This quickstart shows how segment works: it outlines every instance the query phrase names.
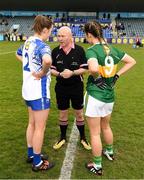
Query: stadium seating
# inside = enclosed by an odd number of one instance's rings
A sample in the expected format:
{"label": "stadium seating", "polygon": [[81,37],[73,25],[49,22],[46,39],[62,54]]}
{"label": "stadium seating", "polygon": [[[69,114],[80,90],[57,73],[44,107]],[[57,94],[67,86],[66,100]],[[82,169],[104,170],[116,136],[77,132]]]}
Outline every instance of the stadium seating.
{"label": "stadium seating", "polygon": [[[31,29],[34,17],[29,17],[29,16],[27,17],[15,17],[7,18],[7,20],[8,24],[6,25],[0,25],[0,32],[8,32],[12,26],[14,24],[18,24],[20,25],[19,32],[20,34],[24,34],[24,35],[28,36],[32,35],[32,31]],[[2,20],[2,18],[0,18],[0,23]]]}
{"label": "stadium seating", "polygon": [[[129,38],[134,37],[138,34],[140,38],[144,36],[144,28],[143,30],[144,24],[144,18],[122,18],[113,20],[114,23],[114,20],[116,25],[122,24],[122,28],[117,28],[117,32],[114,36],[114,32],[116,32],[112,26],[111,28],[112,20],[110,19],[106,19],[100,18],[102,19],[98,19],[98,20],[101,24],[103,27],[103,33],[105,38],[108,39],[112,39],[113,37],[120,38],[127,37]],[[76,38],[84,38],[85,35],[83,31],[83,27],[85,23],[89,21],[96,20],[96,16],[84,16],[74,17],[73,16],[66,18],[58,17],[54,17],[54,27],[52,31],[52,37],[56,37],[58,29],[62,26],[64,25],[68,26],[72,29],[73,35]],[[27,37],[33,34],[33,33],[31,29],[34,18],[34,16],[16,16],[14,17],[0,17],[0,34],[4,34],[8,33],[11,28],[14,24],[18,24],[19,25],[19,29],[17,33],[18,36],[23,36]]]}
{"label": "stadium seating", "polygon": [[118,30],[118,34],[122,34],[125,33],[126,37],[135,37],[136,35],[140,35],[138,36],[143,37],[144,35],[144,18],[119,18],[121,19],[116,19],[116,22],[117,24],[122,23],[124,24],[124,28],[126,29],[122,30]]}
{"label": "stadium seating", "polygon": [[[69,19],[64,19],[57,17],[58,18],[54,18],[54,27],[52,33],[52,37],[54,37],[57,35],[57,31],[60,27],[64,25],[69,26],[72,30],[74,38],[75,37],[83,38],[85,36],[83,31],[83,27],[86,22],[89,21],[95,20],[95,17],[69,17]],[[32,30],[31,29],[34,17],[30,16],[26,16],[22,17],[13,17],[7,18],[7,25],[0,25],[0,32],[3,33],[9,32],[9,31],[13,25],[14,24],[18,24],[20,28],[19,27],[18,35],[21,34],[27,37],[33,34]],[[112,38],[112,34],[110,29],[108,28],[104,28],[103,33],[104,31],[104,37],[107,38]],[[104,26],[109,24],[110,22],[110,20],[106,20],[101,19],[100,22]],[[0,22],[2,22],[2,18],[1,17]]]}

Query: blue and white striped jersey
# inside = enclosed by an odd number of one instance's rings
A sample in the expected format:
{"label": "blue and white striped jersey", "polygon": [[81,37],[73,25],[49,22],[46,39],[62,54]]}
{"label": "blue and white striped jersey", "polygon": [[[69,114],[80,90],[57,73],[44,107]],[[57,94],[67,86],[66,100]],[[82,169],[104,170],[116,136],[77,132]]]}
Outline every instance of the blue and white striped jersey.
{"label": "blue and white striped jersey", "polygon": [[17,54],[21,56],[22,56],[23,64],[23,78],[22,95],[25,100],[35,100],[44,97],[50,98],[50,90],[49,90],[51,78],[50,73],[50,69],[47,74],[47,75],[43,77],[39,80],[36,80],[34,76],[32,76],[32,73],[35,72],[39,72],[42,68],[42,59],[43,55],[47,54],[51,56],[51,51],[49,46],[40,39],[37,37],[31,36],[33,37],[28,38],[24,44],[24,46],[22,46],[17,50]]}

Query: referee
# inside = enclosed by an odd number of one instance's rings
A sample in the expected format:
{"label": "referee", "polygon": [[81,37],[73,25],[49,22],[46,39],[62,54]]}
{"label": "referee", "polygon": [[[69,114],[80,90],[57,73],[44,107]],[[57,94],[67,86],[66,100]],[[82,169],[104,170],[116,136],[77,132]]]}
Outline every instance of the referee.
{"label": "referee", "polygon": [[52,57],[53,61],[51,67],[52,75],[56,76],[56,83],[55,88],[57,104],[59,111],[59,121],[60,129],[61,133],[60,138],[54,145],[53,147],[54,149],[58,149],[62,147],[65,143],[66,141],[66,132],[68,125],[68,110],[70,107],[70,102],[74,111],[76,119],[76,124],[80,134],[80,141],[84,148],[88,150],[92,149],[90,145],[87,141],[85,135],[84,125],[83,108],[83,79],[82,74],[86,72],[87,66],[85,54],[83,48],[75,44],[74,45],[71,29],[66,26],[62,26],[58,31],[58,40],[60,44],[58,47],[54,48],[52,52]]}

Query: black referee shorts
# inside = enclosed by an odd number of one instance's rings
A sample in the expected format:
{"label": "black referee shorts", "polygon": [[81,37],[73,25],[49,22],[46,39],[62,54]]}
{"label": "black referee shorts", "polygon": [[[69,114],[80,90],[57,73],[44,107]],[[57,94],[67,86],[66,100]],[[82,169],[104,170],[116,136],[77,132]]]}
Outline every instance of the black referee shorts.
{"label": "black referee shorts", "polygon": [[83,89],[84,87],[83,82],[82,82],[75,84],[71,86],[65,86],[57,83],[55,87],[56,96],[57,104],[59,110],[65,110],[69,108],[70,108],[70,104],[71,104],[73,109],[79,110],[83,108]]}

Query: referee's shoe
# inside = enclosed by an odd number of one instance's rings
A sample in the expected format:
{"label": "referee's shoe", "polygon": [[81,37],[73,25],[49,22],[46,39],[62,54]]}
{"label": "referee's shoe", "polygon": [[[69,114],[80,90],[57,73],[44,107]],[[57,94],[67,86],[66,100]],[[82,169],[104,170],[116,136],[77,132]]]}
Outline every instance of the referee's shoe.
{"label": "referee's shoe", "polygon": [[86,150],[91,150],[91,144],[90,146],[89,141],[88,143],[86,139],[81,139],[81,141],[80,141],[83,146]]}
{"label": "referee's shoe", "polygon": [[[53,149],[58,150],[56,149],[60,149],[66,142],[66,139],[61,139],[53,145]],[[91,146],[90,145],[87,141],[86,139],[81,139],[80,142],[83,146],[85,149],[90,150],[91,150]]]}
{"label": "referee's shoe", "polygon": [[66,140],[67,139],[61,139],[53,145],[53,149],[57,150],[58,149],[59,149],[65,144]]}

